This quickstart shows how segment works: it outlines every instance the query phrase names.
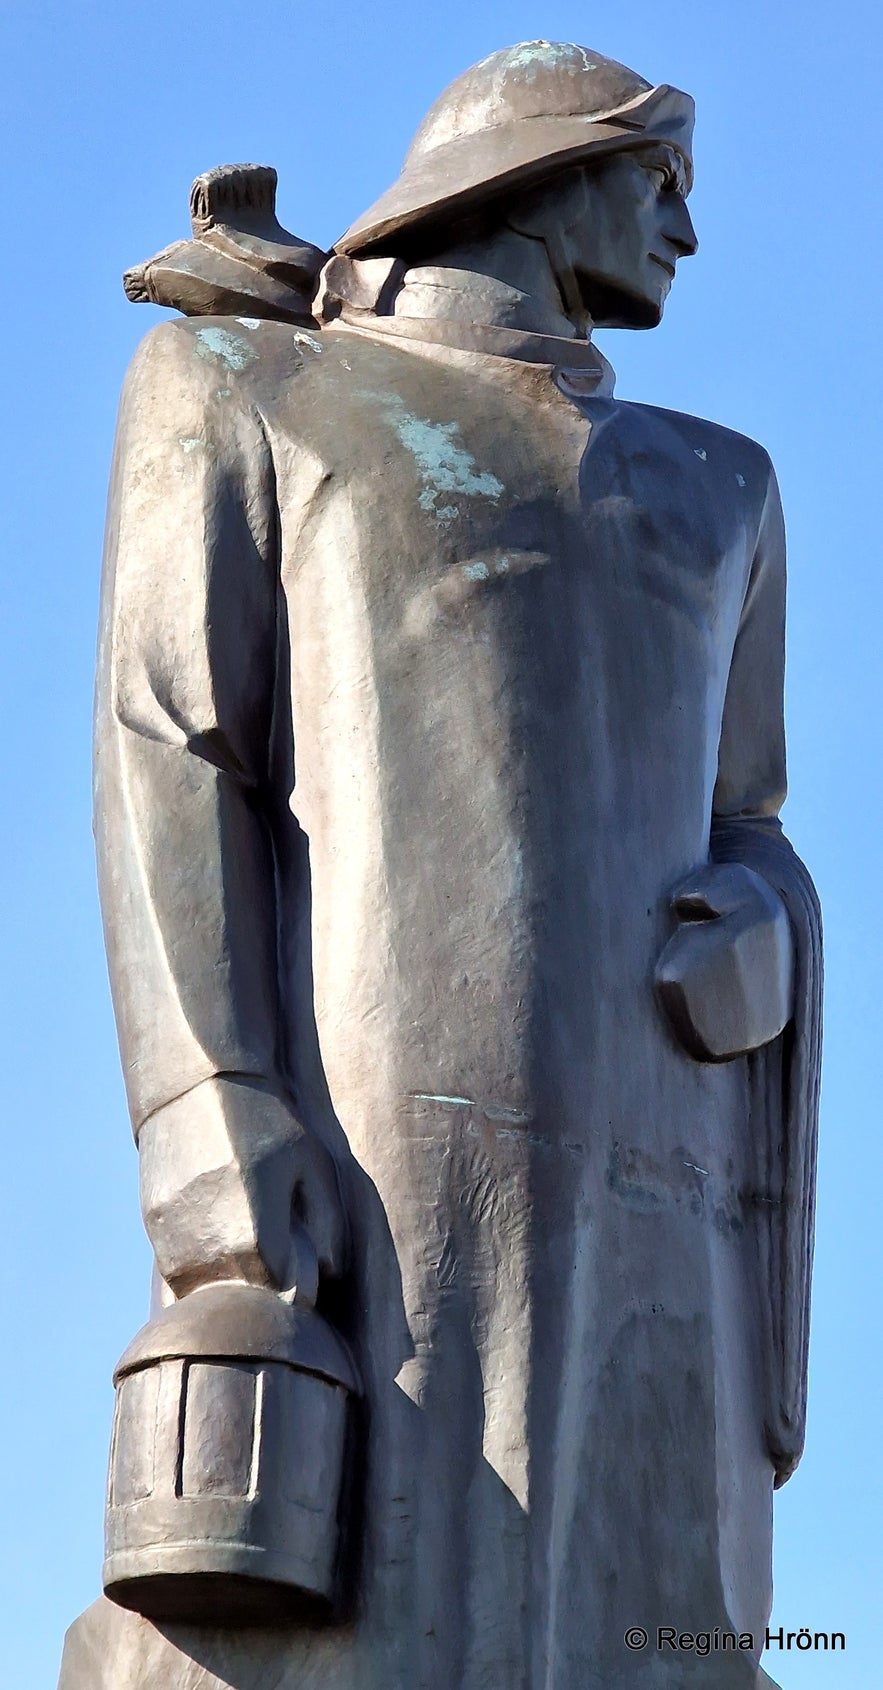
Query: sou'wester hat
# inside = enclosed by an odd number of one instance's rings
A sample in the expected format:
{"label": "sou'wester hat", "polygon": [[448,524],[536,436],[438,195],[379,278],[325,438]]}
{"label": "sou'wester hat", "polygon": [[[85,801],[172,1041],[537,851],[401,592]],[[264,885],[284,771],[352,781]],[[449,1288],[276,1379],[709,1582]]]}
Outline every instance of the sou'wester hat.
{"label": "sou'wester hat", "polygon": [[508,188],[527,186],[592,156],[655,143],[666,143],[682,154],[691,183],[694,104],[691,97],[665,84],[654,87],[625,66],[577,45],[539,40],[498,51],[458,77],[439,98],[419,126],[397,182],[335,243],[337,252],[355,255],[379,248],[398,232],[466,211]]}

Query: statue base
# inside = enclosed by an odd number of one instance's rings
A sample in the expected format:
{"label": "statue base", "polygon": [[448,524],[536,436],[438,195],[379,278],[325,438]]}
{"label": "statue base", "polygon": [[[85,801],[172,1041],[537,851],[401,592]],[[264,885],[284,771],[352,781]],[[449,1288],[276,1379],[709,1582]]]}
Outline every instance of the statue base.
{"label": "statue base", "polygon": [[[101,1597],[75,1621],[66,1634],[58,1690],[289,1690],[286,1679],[280,1676],[280,1663],[290,1645],[291,1631],[250,1627],[234,1630],[150,1621]],[[292,1669],[298,1682],[303,1664],[302,1651],[297,1651],[300,1664]]]}
{"label": "statue base", "polygon": [[[70,1628],[66,1636],[58,1690],[299,1690],[304,1683],[303,1630],[294,1648],[292,1629],[247,1629],[222,1632],[214,1628],[155,1624],[101,1597]],[[316,1674],[309,1683],[335,1682],[328,1655],[333,1633],[315,1632]],[[763,1669],[758,1669],[752,1690],[780,1690]],[[284,1666],[285,1653],[290,1651],[290,1678]],[[714,1657],[708,1657],[709,1683],[714,1669]],[[374,1690],[366,1681],[364,1690]]]}

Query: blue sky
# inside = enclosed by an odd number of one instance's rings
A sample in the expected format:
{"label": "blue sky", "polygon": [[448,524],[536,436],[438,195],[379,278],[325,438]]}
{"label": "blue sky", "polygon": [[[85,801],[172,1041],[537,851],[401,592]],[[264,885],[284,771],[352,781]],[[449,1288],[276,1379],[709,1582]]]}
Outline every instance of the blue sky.
{"label": "blue sky", "polygon": [[2,451],[7,484],[1,618],[3,989],[2,1387],[0,1401],[5,1529],[0,1534],[0,1680],[20,1690],[53,1686],[64,1627],[99,1591],[103,1494],[114,1362],[145,1315],[149,1270],[103,960],[90,839],[89,740],[97,587],[106,482],[119,384],[136,343],[161,313],[126,303],[119,272],[185,232],[190,179],[215,163],[252,159],[277,165],[281,221],[325,246],[393,179],[417,121],[450,77],[495,48],[523,38],[575,39],[697,97],[695,218],[702,250],[680,273],[663,326],[655,333],[599,337],[619,372],[619,393],[716,419],[763,441],[777,463],[792,550],[788,685],[791,786],[785,824],[818,880],[827,921],[828,997],[809,1437],[804,1466],[777,1501],[775,1624],[847,1632],[847,1655],[771,1654],[767,1666],[784,1690],[866,1690],[879,1674],[876,1628],[881,1574],[879,1236],[881,1047],[880,800],[878,778],[881,702],[879,535],[883,118],[878,87],[883,31],[877,4],[742,0],[730,7],[685,0],[596,0],[594,5],[448,0],[434,8],[315,7],[223,0],[162,10],[125,0],[51,4],[0,3],[0,80],[5,162]]}

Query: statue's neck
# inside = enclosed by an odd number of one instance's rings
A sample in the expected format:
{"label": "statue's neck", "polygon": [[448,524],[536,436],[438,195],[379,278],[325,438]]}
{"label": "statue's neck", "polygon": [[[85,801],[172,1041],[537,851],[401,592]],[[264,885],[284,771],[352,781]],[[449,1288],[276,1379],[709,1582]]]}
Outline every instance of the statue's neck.
{"label": "statue's neck", "polygon": [[564,338],[585,338],[567,314],[543,243],[505,230],[489,240],[452,247],[432,255],[431,261],[409,268],[395,302],[394,315],[426,319],[463,320],[491,327],[503,327]]}

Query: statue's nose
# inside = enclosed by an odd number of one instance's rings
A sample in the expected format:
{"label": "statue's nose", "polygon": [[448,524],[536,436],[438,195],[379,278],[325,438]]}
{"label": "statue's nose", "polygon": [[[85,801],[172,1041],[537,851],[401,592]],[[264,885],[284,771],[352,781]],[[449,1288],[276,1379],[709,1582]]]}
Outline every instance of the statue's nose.
{"label": "statue's nose", "polygon": [[673,196],[664,225],[664,236],[680,257],[691,256],[697,252],[699,244],[691,216],[686,203],[680,196]]}

